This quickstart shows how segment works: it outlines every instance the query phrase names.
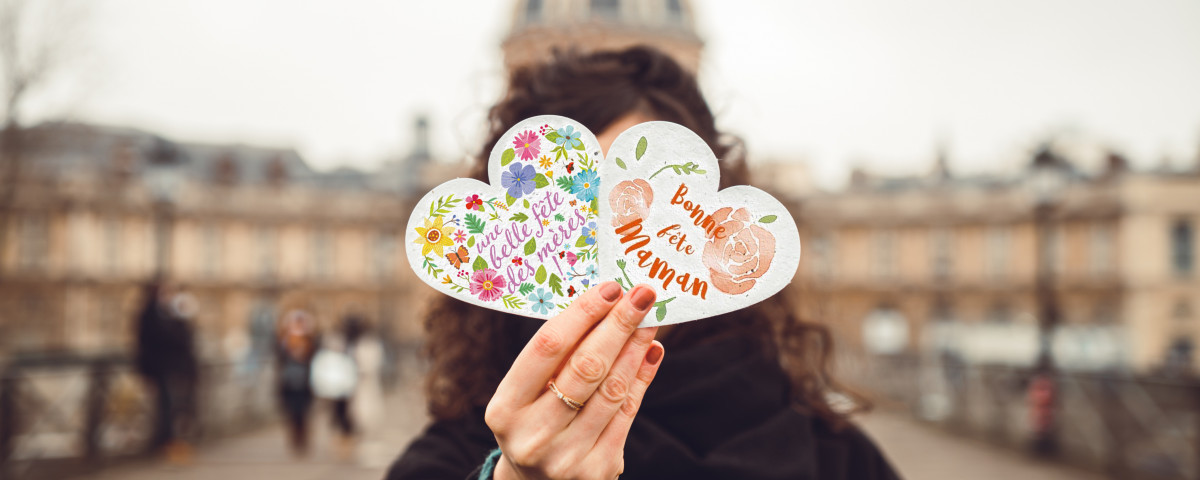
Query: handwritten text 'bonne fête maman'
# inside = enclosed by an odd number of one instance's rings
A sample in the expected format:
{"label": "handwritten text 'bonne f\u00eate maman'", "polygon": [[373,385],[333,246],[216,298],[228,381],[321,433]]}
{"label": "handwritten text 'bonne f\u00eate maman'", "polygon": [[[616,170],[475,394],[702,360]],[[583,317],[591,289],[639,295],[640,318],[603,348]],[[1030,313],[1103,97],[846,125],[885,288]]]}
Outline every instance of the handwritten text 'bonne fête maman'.
{"label": "handwritten text 'bonne f\u00eate maman'", "polygon": [[[663,259],[647,248],[651,242],[648,234],[643,234],[643,219],[639,217],[616,228],[615,232],[619,237],[621,245],[627,245],[624,253],[636,257],[638,266],[648,269],[650,278],[662,280],[663,289],[669,289],[674,282],[681,291],[705,299],[709,284],[687,272],[680,274]],[[727,234],[724,227],[718,225],[710,214],[706,214],[700,204],[685,199],[689,188],[681,183],[670,201],[670,205],[679,205],[687,213],[693,224],[702,228],[705,238],[723,239]],[[687,234],[682,232],[682,224],[673,224],[657,231],[655,237],[665,239],[668,245],[677,251],[687,255],[694,255],[698,249],[688,242]]]}

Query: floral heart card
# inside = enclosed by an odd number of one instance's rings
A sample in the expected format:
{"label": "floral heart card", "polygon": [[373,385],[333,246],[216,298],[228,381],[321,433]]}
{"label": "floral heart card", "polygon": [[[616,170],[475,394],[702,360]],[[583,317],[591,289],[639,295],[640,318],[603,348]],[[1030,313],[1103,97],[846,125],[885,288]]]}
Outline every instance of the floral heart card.
{"label": "floral heart card", "polygon": [[489,184],[470,179],[454,179],[435,188],[417,203],[406,230],[406,253],[418,276],[435,289],[460,300],[488,308],[536,318],[550,318],[567,307],[579,295],[597,283],[614,279],[627,290],[640,283],[655,287],[659,299],[641,326],[665,325],[706,318],[749,306],[773,295],[791,282],[799,263],[800,243],[795,222],[785,207],[768,193],[746,185],[719,190],[718,161],[705,142],[687,128],[668,122],[646,122],[621,133],[604,156],[593,134],[573,119],[555,116],[538,116],[514,125],[494,148],[488,164]]}

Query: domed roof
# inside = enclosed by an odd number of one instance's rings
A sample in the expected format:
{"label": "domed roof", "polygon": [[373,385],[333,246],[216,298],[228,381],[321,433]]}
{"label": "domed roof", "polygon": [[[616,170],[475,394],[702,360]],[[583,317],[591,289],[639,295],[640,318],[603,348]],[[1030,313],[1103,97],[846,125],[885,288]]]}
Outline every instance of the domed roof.
{"label": "domed roof", "polygon": [[695,31],[694,10],[690,0],[517,0],[514,5],[512,27],[503,44],[506,66],[510,69],[516,66],[544,61],[555,48],[575,48],[586,50],[618,49],[640,44],[654,46],[670,54],[693,72],[697,70],[703,42]]}

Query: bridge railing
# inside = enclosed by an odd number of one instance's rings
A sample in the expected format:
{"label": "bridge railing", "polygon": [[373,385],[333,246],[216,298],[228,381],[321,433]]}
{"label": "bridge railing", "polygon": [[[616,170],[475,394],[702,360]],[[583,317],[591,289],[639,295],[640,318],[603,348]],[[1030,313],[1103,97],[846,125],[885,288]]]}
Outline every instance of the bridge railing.
{"label": "bridge railing", "polygon": [[[66,355],[22,358],[11,361],[0,373],[0,480],[34,480],[60,478],[104,467],[114,462],[148,454],[156,414],[154,392],[138,374],[128,358],[116,355],[86,357]],[[266,367],[251,371],[235,363],[210,363],[202,365],[197,402],[198,440],[231,434],[261,425],[274,418],[271,373]]]}
{"label": "bridge railing", "polygon": [[[1056,394],[1054,413],[1056,455],[1060,460],[1104,472],[1117,478],[1200,479],[1200,382],[1193,378],[1172,378],[1116,372],[1058,372],[1053,376]],[[1019,450],[1032,449],[1034,433],[1028,388],[1034,372],[1027,368],[990,365],[969,365],[913,356],[872,357],[863,355],[839,355],[838,372],[843,380],[868,394],[882,408],[905,408],[918,418],[953,432]]]}

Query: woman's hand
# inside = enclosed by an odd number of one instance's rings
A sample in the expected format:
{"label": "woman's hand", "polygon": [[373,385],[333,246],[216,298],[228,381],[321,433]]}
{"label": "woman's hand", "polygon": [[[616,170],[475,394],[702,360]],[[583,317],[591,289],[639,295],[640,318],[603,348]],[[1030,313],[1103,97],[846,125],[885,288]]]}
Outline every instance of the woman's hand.
{"label": "woman's hand", "polygon": [[[622,473],[624,444],[644,393],[657,372],[663,353],[663,345],[653,340],[657,328],[636,328],[655,301],[654,290],[641,284],[622,297],[622,288],[615,282],[606,282],[585,293],[563,312],[546,322],[523,349],[502,381],[486,410],[485,420],[495,435],[502,453],[494,472],[496,480],[590,478],[612,480]],[[551,380],[566,398],[586,404],[577,410],[547,389]]]}

